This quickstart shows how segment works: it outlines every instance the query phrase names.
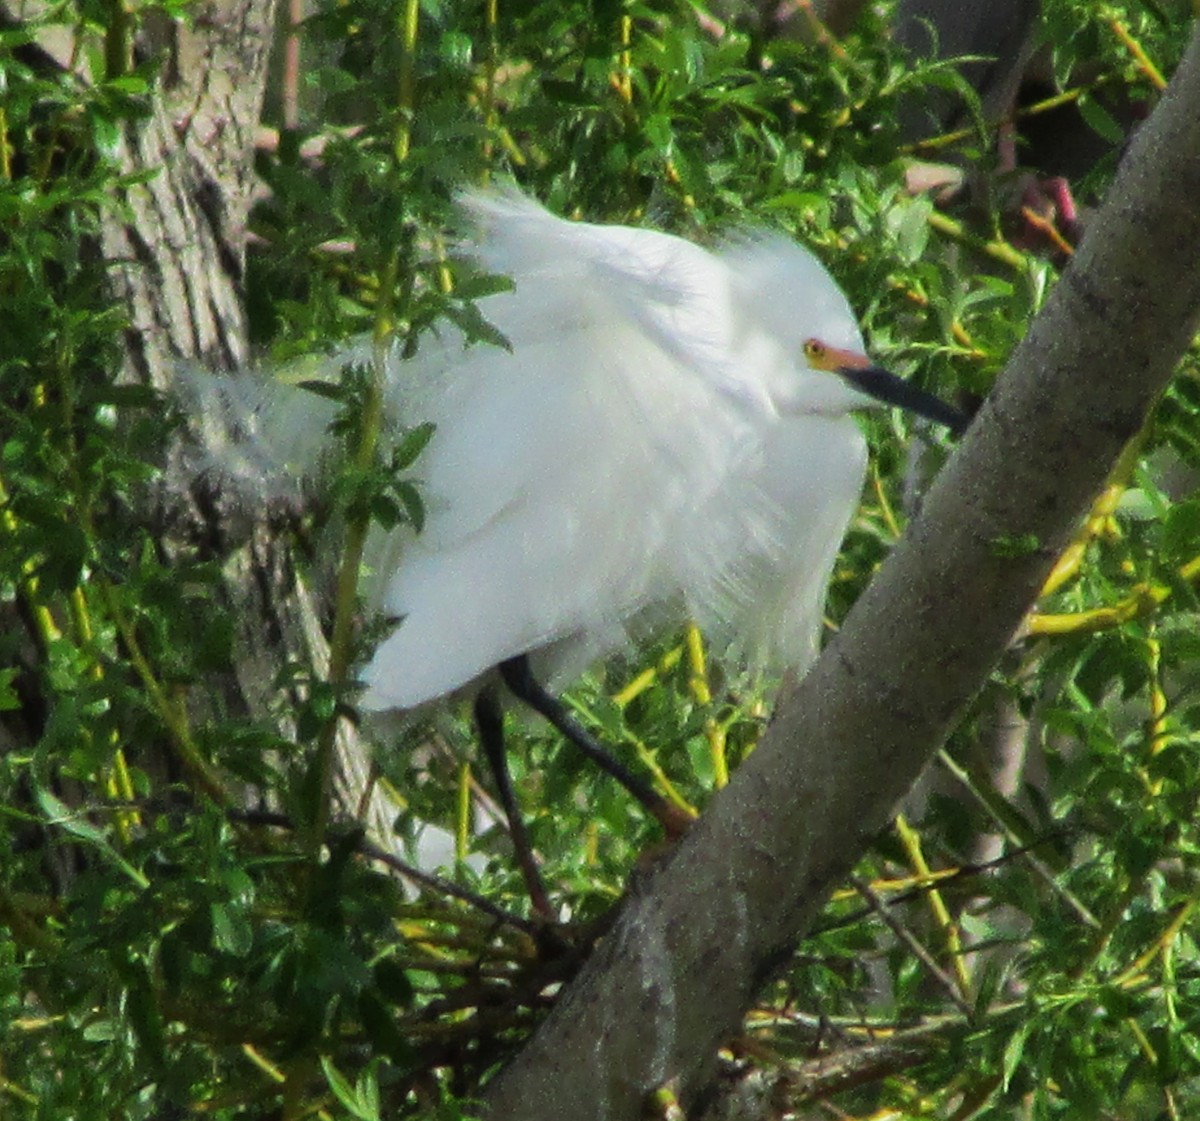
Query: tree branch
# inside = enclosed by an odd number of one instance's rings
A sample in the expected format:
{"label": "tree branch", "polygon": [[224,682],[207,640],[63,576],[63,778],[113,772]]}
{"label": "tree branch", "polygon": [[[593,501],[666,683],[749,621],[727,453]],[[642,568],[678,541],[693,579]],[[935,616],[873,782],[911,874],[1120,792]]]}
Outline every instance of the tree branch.
{"label": "tree branch", "polygon": [[1029,608],[1050,568],[1128,440],[1136,433],[1197,328],[1200,298],[1200,33],[1162,101],[1135,139],[1099,216],[966,438],[928,495],[923,511],[809,676],[782,701],[767,737],[667,862],[631,901],[612,932],[529,1045],[490,1087],[488,1117],[532,1121],[636,1118],[649,1090],[675,1078],[685,1100],[695,1092],[717,1044],[732,1032],[757,991],[805,932],[830,891],[846,874],[984,682]]}

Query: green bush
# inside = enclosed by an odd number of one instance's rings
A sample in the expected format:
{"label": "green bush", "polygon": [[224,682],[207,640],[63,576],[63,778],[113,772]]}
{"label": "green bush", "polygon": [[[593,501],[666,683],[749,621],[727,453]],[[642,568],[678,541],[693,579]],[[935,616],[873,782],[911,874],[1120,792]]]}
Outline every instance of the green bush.
{"label": "green bush", "polygon": [[[0,35],[0,610],[0,796],[7,857],[0,865],[0,1113],[25,1118],[461,1116],[571,975],[655,832],[623,792],[579,764],[540,723],[513,723],[517,780],[551,892],[573,921],[551,933],[530,924],[521,881],[494,834],[477,840],[488,867],[457,873],[469,896],[407,896],[361,828],[332,814],[327,778],[333,731],[366,638],[355,633],[352,585],[336,596],[333,674],[280,655],[273,720],[229,706],[218,683],[240,653],[219,550],[166,537],[157,488],[175,432],[160,396],[119,376],[129,310],[110,302],[101,224],[121,206],[120,135],[142,123],[156,92],[157,62],[91,83],[40,62],[34,33],[73,28],[93,74],[117,31],[108,7],[68,4]],[[888,10],[869,9],[845,40],[787,41],[734,21],[722,31],[687,4],[522,3],[506,8],[352,0],[320,6],[305,23],[301,123],[259,160],[268,196],[255,211],[246,285],[252,337],[262,353],[284,360],[366,331],[394,332],[410,350],[443,315],[486,335],[468,297],[488,289],[446,254],[455,187],[507,174],[560,213],[671,229],[705,243],[746,228],[781,228],[814,247],[847,290],[879,359],[944,394],[983,395],[1058,274],[1051,258],[1012,245],[1013,173],[993,162],[993,134],[952,67],[904,59],[887,39]],[[810,1084],[845,1111],[904,1117],[1186,1117],[1198,1108],[1197,796],[1196,607],[1200,391],[1194,350],[1006,663],[939,760],[932,794],[877,843],[730,1048],[737,1062],[777,1069],[863,1043],[861,1078]],[[596,668],[569,693],[572,707],[622,754],[697,807],[756,744],[772,686],[702,658],[677,634],[653,647]],[[1102,194],[1123,140],[1114,105],[1152,106],[1187,37],[1181,5],[1054,2],[1040,30],[1057,80],[1108,148],[1081,185],[1085,203]],[[367,521],[419,517],[419,427],[404,453],[363,454],[369,375],[339,390],[350,461],[324,507],[293,526],[301,569],[314,539],[351,571]],[[400,831],[431,821],[466,831],[472,732],[462,712],[378,746],[379,782],[394,790]],[[874,418],[872,479],[836,572],[828,610],[836,626],[902,528],[914,477],[902,421]],[[906,161],[933,153],[962,160],[987,189],[944,208],[905,189]],[[899,132],[903,103],[936,88],[962,98],[968,128],[914,145]],[[1013,786],[987,766],[1005,720],[1029,755]],[[140,8],[132,21],[189,16]]]}

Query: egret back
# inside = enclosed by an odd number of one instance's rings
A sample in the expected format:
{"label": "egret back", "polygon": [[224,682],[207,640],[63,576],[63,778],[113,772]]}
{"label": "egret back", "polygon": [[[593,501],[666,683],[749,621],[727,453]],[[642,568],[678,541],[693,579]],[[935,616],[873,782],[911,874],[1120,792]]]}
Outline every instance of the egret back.
{"label": "egret back", "polygon": [[[522,261],[488,261],[514,275],[515,291],[487,300],[482,309],[512,344],[512,352],[478,346],[454,357],[441,372],[422,367],[422,355],[397,377],[443,378],[446,390],[433,412],[438,430],[419,465],[430,513],[425,533],[392,551],[395,568],[384,597],[385,610],[404,621],[378,648],[366,675],[365,707],[411,707],[459,687],[505,658],[553,645],[570,664],[627,640],[626,624],[669,591],[679,593],[682,569],[693,570],[686,583],[715,585],[738,532],[730,525],[716,532],[703,514],[737,463],[757,454],[765,406],[724,390],[719,378],[697,375],[696,362],[704,344],[691,338],[692,353],[680,355],[648,318],[628,315],[630,277],[561,236],[559,265],[542,248],[533,267]],[[648,314],[688,313],[712,285],[695,285],[694,272],[712,260],[685,242],[670,238],[665,248],[685,258],[654,263],[676,267],[674,286],[657,289],[667,305]]]}

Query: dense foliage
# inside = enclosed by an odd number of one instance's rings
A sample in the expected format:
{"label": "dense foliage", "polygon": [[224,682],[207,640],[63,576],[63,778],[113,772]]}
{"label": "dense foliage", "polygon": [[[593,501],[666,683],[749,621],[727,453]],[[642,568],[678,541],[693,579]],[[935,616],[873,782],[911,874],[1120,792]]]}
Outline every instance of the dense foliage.
{"label": "dense foliage", "polygon": [[[7,625],[0,636],[0,829],[0,1112],[15,1118],[464,1116],[485,1075],[517,1047],[593,938],[655,832],[621,790],[581,766],[539,722],[513,723],[520,793],[551,892],[572,922],[550,935],[536,928],[498,828],[472,840],[472,733],[461,713],[378,744],[379,782],[393,793],[401,832],[438,822],[488,861],[453,874],[470,894],[406,894],[376,842],[331,813],[324,773],[333,723],[354,699],[350,671],[371,630],[335,658],[332,678],[281,658],[276,719],[222,711],[209,686],[239,655],[219,557],[194,544],[166,549],[154,512],[165,406],[150,389],[117,382],[125,310],[108,303],[98,229],[118,183],[114,130],[144,113],[158,66],[106,71],[107,7],[49,7],[45,26],[0,29],[0,592]],[[907,60],[888,40],[888,6],[871,8],[841,41],[814,25],[792,39],[672,1],[485,5],[351,0],[322,4],[302,27],[303,84],[280,80],[269,115],[300,119],[260,160],[269,195],[256,211],[248,290],[255,343],[281,360],[363,331],[394,331],[411,347],[444,314],[487,336],[468,299],[490,283],[458,268],[445,249],[455,185],[507,173],[560,213],[665,227],[702,241],[753,225],[782,228],[815,247],[851,295],[875,354],[897,371],[966,401],[984,394],[1069,254],[1072,232],[1021,208],[1034,176],[1006,163],[972,93],[948,65]],[[839,1111],[900,1117],[1187,1117],[1200,1108],[1200,957],[1193,914],[1200,897],[1196,580],[1200,573],[1200,368],[1194,351],[1056,573],[1037,613],[893,830],[882,837],[725,1056],[727,1075],[790,1069],[794,1097],[832,1095]],[[599,668],[569,694],[577,713],[681,802],[698,808],[755,745],[771,689],[707,658],[697,635],[666,635],[657,646]],[[1054,100],[1024,106],[1016,130],[1051,116],[1061,134],[1086,132],[1094,159],[1063,170],[1084,204],[1101,196],[1131,123],[1153,106],[1187,36],[1181,5],[1052,0],[1040,31]],[[369,521],[419,520],[420,421],[405,446],[368,459],[370,376],[349,374],[341,391],[348,465],[331,489],[339,535],[305,523],[302,536],[337,555]],[[897,536],[941,449],[896,419],[872,419],[873,475],[830,591],[834,627]],[[28,47],[52,23],[73,29],[94,81],[40,66]],[[915,161],[961,161],[975,185],[943,203],[909,189]],[[953,131],[913,138],[902,129],[931,89],[962,103]],[[343,623],[355,614],[344,588],[330,612]],[[143,7],[133,19],[189,17]]]}

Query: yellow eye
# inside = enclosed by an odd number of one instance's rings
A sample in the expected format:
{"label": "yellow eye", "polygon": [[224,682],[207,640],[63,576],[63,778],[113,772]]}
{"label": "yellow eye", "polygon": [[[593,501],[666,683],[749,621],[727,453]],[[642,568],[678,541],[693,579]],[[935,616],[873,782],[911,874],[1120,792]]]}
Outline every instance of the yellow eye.
{"label": "yellow eye", "polygon": [[815,368],[823,368],[828,361],[828,348],[817,339],[807,339],[803,345],[803,353],[809,364]]}

